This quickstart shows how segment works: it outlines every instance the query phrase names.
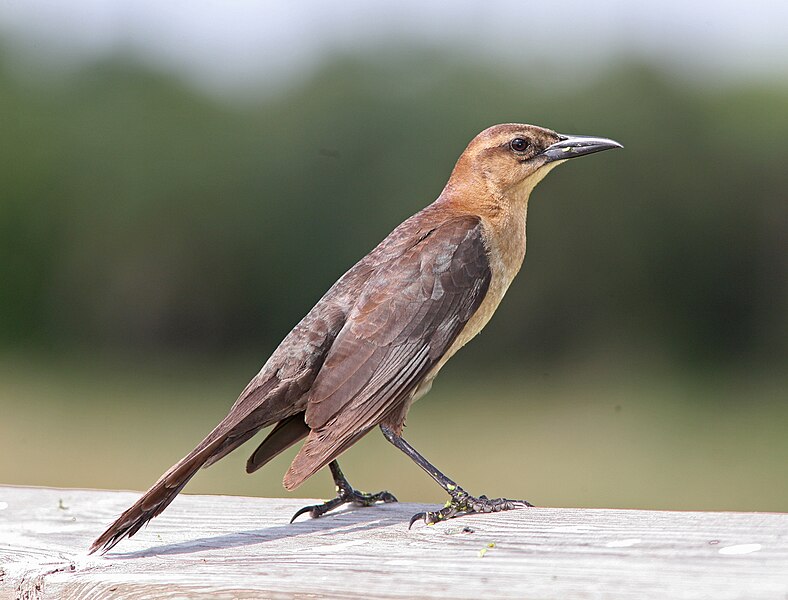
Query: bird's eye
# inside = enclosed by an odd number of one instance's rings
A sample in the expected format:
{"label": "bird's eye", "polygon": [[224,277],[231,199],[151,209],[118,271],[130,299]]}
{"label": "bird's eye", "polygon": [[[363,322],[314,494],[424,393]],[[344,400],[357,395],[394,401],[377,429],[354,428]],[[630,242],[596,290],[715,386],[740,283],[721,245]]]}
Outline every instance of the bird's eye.
{"label": "bird's eye", "polygon": [[511,141],[509,145],[511,149],[515,152],[521,153],[528,149],[529,145],[528,141],[522,138],[516,138]]}

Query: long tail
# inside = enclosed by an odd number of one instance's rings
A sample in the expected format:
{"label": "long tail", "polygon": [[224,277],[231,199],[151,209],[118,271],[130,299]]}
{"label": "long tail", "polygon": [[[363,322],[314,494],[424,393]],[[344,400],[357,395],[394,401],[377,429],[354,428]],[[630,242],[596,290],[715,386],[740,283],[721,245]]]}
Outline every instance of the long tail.
{"label": "long tail", "polygon": [[265,378],[258,375],[246,387],[228,414],[198,446],[161,476],[157,482],[136,502],[116,519],[92,544],[89,553],[93,553],[100,549],[102,553],[107,552],[125,537],[132,537],[140,528],[166,508],[201,467],[210,465],[244,443],[262,429],[288,416],[289,404],[275,404],[271,410],[265,410],[266,402],[279,399],[278,386],[280,382],[277,376]]}
{"label": "long tail", "polygon": [[105,532],[94,541],[89,550],[91,554],[100,549],[102,554],[109,550],[125,537],[132,537],[140,528],[166,508],[188,482],[205,463],[224,440],[224,436],[219,436],[212,440],[210,435],[206,440],[167,471],[137,502],[124,512],[118,518]]}

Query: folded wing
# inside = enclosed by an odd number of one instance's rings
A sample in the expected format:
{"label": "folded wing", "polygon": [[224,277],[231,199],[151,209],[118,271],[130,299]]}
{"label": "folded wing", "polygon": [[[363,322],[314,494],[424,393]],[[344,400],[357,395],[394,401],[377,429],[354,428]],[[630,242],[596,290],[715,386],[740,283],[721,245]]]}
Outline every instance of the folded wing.
{"label": "folded wing", "polygon": [[311,431],[304,445],[285,476],[284,486],[291,490],[324,466],[371,429],[393,415],[404,415],[415,390],[429,372],[439,362],[483,300],[489,286],[491,273],[479,218],[468,216],[453,218],[426,232],[397,258],[379,266],[369,279],[343,327],[337,336],[309,393],[305,419]]}

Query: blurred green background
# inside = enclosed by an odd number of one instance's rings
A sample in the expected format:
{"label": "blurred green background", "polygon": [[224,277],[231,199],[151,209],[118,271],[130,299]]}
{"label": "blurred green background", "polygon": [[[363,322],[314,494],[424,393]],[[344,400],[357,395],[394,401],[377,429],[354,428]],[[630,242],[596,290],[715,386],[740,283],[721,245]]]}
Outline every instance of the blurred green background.
{"label": "blurred green background", "polygon": [[[573,9],[539,9],[540,33],[528,36],[529,8],[521,3],[491,2],[480,36],[470,36],[480,10],[467,8],[467,21],[441,23],[406,1],[401,23],[367,12],[339,28],[338,17],[319,11],[308,19],[279,15],[294,43],[275,46],[277,65],[250,74],[215,56],[173,35],[169,47],[196,59],[185,67],[155,44],[169,32],[145,19],[158,9],[115,0],[143,38],[132,36],[94,47],[84,41],[103,21],[53,41],[37,20],[58,12],[0,15],[0,484],[144,489],[214,426],[281,339],[335,280],[400,222],[437,197],[458,155],[477,132],[496,122],[523,121],[570,133],[611,136],[627,148],[574,162],[554,171],[531,197],[526,265],[488,328],[444,369],[433,390],[410,414],[406,438],[471,492],[526,498],[539,505],[787,511],[788,441],[788,47],[776,37],[776,48],[755,46],[744,22],[754,11],[722,2],[723,24],[676,5],[683,28],[651,23],[648,10],[604,1],[623,40],[589,62],[571,41],[581,16],[560,34]],[[350,480],[363,489],[389,488],[402,500],[444,502],[443,493],[375,432],[344,455],[343,466]],[[280,481],[294,450],[251,478],[242,472],[251,444],[193,479],[188,492],[285,496]],[[242,16],[228,10],[208,30],[234,48],[273,32],[241,29]],[[320,473],[296,492],[308,498],[331,494],[329,475]],[[173,30],[203,13],[199,3],[171,16]],[[300,42],[321,29],[345,34],[311,46]],[[707,58],[688,65],[680,49],[693,47]],[[782,16],[780,4],[765,2],[767,21]],[[715,63],[714,26],[726,34]],[[245,58],[249,65],[274,60],[262,51]],[[635,43],[650,33],[664,45]]]}

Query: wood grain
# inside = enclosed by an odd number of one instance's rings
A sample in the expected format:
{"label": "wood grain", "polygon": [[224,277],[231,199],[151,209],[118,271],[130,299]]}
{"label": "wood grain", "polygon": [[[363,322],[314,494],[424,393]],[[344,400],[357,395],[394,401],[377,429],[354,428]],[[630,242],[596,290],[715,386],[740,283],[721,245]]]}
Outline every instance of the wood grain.
{"label": "wood grain", "polygon": [[113,518],[137,498],[137,493],[14,487],[0,487],[0,599],[223,598],[561,598],[649,598],[788,599],[788,514],[673,512],[539,508],[492,515],[470,516],[434,526],[407,530],[408,517],[426,507],[414,504],[397,504],[343,511],[320,519],[287,524],[291,514],[310,500],[180,495],[162,516],[104,557],[86,555],[88,545]]}

